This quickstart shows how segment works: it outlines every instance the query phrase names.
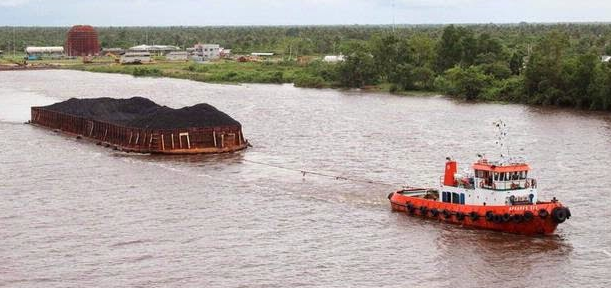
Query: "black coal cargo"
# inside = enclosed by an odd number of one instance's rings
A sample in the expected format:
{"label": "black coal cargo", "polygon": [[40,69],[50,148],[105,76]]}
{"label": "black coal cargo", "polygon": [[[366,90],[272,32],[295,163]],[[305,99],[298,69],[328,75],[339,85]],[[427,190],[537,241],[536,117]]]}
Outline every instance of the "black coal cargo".
{"label": "black coal cargo", "polygon": [[240,123],[223,112],[208,104],[198,104],[193,106],[176,109],[159,105],[148,99],[140,97],[135,97],[128,99],[100,98],[90,99],[78,99],[74,98],[47,106],[39,107],[32,107],[31,123],[98,141],[100,144],[131,152],[179,154],[215,153],[230,152],[246,148],[249,144],[243,137]]}

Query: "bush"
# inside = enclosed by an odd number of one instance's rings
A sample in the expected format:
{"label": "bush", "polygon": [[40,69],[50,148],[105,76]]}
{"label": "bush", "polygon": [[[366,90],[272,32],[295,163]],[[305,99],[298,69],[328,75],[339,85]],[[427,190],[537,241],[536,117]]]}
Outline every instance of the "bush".
{"label": "bush", "polygon": [[137,67],[133,69],[132,74],[132,75],[137,77],[148,76],[161,76],[163,75],[162,71],[157,68]]}
{"label": "bush", "polygon": [[298,75],[294,80],[294,85],[297,87],[319,88],[323,88],[325,83],[324,79],[323,78],[319,76],[303,75]]}
{"label": "bush", "polygon": [[472,66],[466,69],[465,69],[458,66],[447,70],[444,74],[445,81],[442,85],[442,91],[450,95],[463,97],[467,100],[474,100],[479,98],[483,91],[489,87],[492,79],[482,72],[480,68],[476,66]]}

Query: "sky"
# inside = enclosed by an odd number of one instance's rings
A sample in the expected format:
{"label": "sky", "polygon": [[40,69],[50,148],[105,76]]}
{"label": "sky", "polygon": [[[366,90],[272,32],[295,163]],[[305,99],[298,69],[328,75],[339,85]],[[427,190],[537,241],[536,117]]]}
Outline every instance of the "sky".
{"label": "sky", "polygon": [[459,23],[506,23],[529,22],[611,22],[611,0],[506,0],[502,1],[492,0],[329,0],[219,0],[212,1],[178,0],[106,0],[102,1],[70,0],[0,0],[0,26],[69,26],[79,24],[87,24],[97,26],[203,26],[232,25],[319,25],[388,24],[436,24]]}

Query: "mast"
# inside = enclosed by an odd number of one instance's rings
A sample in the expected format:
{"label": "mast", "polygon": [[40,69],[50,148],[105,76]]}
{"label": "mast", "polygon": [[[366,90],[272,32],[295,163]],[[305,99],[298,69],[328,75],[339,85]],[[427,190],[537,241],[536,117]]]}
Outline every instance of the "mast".
{"label": "mast", "polygon": [[495,144],[497,144],[499,149],[501,162],[506,162],[510,159],[510,155],[509,148],[506,142],[507,131],[508,129],[506,125],[502,120],[498,120],[498,121],[493,122],[497,130],[497,138]]}

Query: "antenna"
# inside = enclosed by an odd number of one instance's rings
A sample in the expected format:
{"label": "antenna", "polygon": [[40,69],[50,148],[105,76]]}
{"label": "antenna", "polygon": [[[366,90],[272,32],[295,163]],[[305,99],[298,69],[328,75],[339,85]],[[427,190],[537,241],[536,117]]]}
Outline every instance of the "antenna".
{"label": "antenna", "polygon": [[395,0],[392,0],[392,31],[394,34],[396,26],[395,17]]}
{"label": "antenna", "polygon": [[507,129],[508,129],[506,125],[502,120],[498,120],[498,121],[493,122],[497,130],[497,138],[495,144],[499,145],[500,153],[500,157],[502,162],[505,162],[505,160],[509,160],[510,156],[509,155],[509,148],[505,141],[506,139],[507,133]]}

